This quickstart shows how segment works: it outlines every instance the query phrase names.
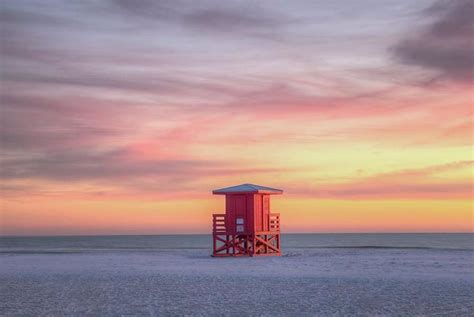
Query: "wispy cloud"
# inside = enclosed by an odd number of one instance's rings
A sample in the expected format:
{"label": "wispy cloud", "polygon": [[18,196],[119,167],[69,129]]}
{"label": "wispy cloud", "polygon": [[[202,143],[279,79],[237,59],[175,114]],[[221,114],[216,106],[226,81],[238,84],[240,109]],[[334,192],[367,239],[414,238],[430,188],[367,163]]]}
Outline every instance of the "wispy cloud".
{"label": "wispy cloud", "polygon": [[[472,141],[472,92],[465,88],[472,70],[471,20],[466,18],[472,7],[471,2],[387,1],[368,0],[362,4],[350,5],[327,1],[274,3],[265,2],[173,1],[22,1],[4,0],[1,14],[1,160],[2,194],[23,198],[33,194],[54,193],[55,199],[68,200],[71,195],[103,197],[110,195],[137,197],[145,193],[161,199],[163,189],[177,197],[188,197],[231,182],[260,182],[282,187],[296,197],[351,199],[360,197],[371,199],[421,197],[425,199],[467,197],[470,184],[457,174],[448,179],[436,179],[434,169],[443,169],[442,162],[469,160]],[[435,89],[429,85],[416,85],[407,67],[417,74],[428,74],[451,83]],[[406,153],[395,166],[383,166],[373,152]],[[353,178],[349,172],[361,166],[379,164],[378,176]],[[315,173],[328,173],[315,187],[303,185]],[[431,167],[409,170],[413,163],[419,166],[418,155]],[[363,159],[356,163],[351,158],[354,152],[362,152]],[[416,12],[428,23],[418,27]],[[421,148],[430,149],[428,156]]]}
{"label": "wispy cloud", "polygon": [[461,170],[471,170],[474,166],[474,161],[470,160],[468,161],[460,161],[420,168],[415,168],[395,171],[388,173],[383,173],[368,177],[360,177],[356,179],[340,183],[320,183],[304,187],[295,186],[289,190],[298,195],[335,199],[471,199],[474,190],[474,186],[471,180],[472,175],[456,182],[447,181],[435,176],[440,173]]}
{"label": "wispy cloud", "polygon": [[237,36],[241,35],[246,36],[273,39],[278,36],[278,29],[281,33],[284,27],[293,22],[285,13],[278,12],[268,7],[264,7],[257,3],[253,2],[235,2],[203,3],[199,4],[186,1],[143,1],[138,4],[134,1],[122,0],[116,0],[111,2],[115,7],[121,16],[128,19],[138,21],[147,25],[159,25],[164,21],[168,23],[185,28],[192,32],[198,33],[202,36],[207,34],[202,32],[214,34],[224,34]]}
{"label": "wispy cloud", "polygon": [[474,32],[474,3],[469,0],[455,0],[451,1],[440,1],[424,11],[424,17],[432,19],[430,24],[413,35],[412,34],[401,40],[394,48],[394,55],[403,63],[420,67],[435,72],[438,79],[455,81],[460,82],[472,83],[474,74],[474,44],[473,40]]}

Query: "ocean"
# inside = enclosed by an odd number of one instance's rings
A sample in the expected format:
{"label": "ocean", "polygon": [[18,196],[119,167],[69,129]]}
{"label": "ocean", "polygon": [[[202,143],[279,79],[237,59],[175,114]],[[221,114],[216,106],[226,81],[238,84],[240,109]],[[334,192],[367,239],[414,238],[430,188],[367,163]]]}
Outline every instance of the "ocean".
{"label": "ocean", "polygon": [[[98,236],[62,236],[40,237],[0,237],[0,250],[1,254],[25,253],[97,252],[114,251],[151,251],[189,249],[200,249],[210,254],[212,245],[211,235],[130,235]],[[382,249],[420,249],[455,250],[474,250],[474,234],[466,233],[411,233],[395,234],[391,233],[367,234],[357,233],[353,234],[282,234],[282,250],[306,249],[353,248]]]}
{"label": "ocean", "polygon": [[229,258],[211,258],[211,235],[99,236],[26,237],[0,237],[0,316],[125,316],[311,316],[384,315],[389,316],[412,315],[474,316],[474,234],[282,234],[282,257]]}

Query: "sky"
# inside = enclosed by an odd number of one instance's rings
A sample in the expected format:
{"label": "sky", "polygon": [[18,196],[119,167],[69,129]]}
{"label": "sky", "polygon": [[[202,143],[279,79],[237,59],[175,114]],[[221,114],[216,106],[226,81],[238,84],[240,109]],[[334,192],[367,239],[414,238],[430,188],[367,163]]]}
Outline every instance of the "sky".
{"label": "sky", "polygon": [[212,214],[224,211],[224,197],[211,195],[211,190],[247,182],[284,189],[284,195],[272,197],[272,212],[280,212],[283,232],[473,232],[473,66],[474,2],[469,0],[439,1],[384,0],[344,1],[133,1],[129,0],[79,1],[1,1],[1,168],[0,235],[146,234],[210,233]]}

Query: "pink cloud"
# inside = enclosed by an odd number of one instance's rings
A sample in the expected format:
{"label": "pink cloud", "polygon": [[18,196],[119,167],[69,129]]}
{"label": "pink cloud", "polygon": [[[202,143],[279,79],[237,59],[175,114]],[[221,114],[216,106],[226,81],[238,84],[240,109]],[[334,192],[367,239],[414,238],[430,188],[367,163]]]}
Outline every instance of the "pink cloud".
{"label": "pink cloud", "polygon": [[474,186],[471,180],[450,181],[438,179],[434,176],[439,173],[467,168],[474,166],[474,161],[461,161],[440,165],[429,166],[424,168],[402,170],[386,173],[364,178],[360,178],[341,183],[326,183],[322,182],[311,185],[304,186],[298,185],[289,185],[288,192],[298,195],[323,198],[342,199],[450,199],[468,199],[472,198]]}

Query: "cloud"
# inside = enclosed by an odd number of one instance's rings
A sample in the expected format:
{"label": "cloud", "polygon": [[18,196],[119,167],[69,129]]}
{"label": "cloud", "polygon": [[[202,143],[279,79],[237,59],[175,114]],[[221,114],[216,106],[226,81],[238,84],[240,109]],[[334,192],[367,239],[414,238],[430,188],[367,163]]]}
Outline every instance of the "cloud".
{"label": "cloud", "polygon": [[433,199],[468,199],[472,194],[472,185],[468,182],[460,182],[462,183],[424,184],[380,184],[364,185],[360,184],[352,186],[340,186],[340,188],[326,189],[322,189],[318,196],[328,198],[363,199]]}
{"label": "cloud", "polygon": [[107,151],[87,150],[82,149],[81,151],[56,152],[29,158],[23,158],[7,159],[2,162],[3,167],[2,176],[5,179],[11,179],[34,178],[67,181],[72,181],[106,179],[115,180],[125,177],[140,177],[144,176],[155,177],[158,175],[171,175],[192,174],[196,171],[200,170],[203,166],[207,166],[209,162],[203,162],[191,160],[161,160],[157,159],[153,160],[131,160],[127,158],[127,151],[119,149]]}
{"label": "cloud", "polygon": [[462,161],[458,161],[442,164],[429,166],[422,168],[408,169],[394,172],[380,175],[379,177],[387,178],[391,178],[408,179],[415,180],[421,177],[426,177],[435,175],[439,173],[446,172],[472,167],[474,166],[474,160],[464,160]]}
{"label": "cloud", "polygon": [[198,4],[192,2],[163,0],[159,1],[141,1],[137,4],[135,1],[123,0],[115,0],[111,2],[116,8],[118,13],[132,19],[139,19],[143,24],[158,23],[165,21],[169,24],[173,24],[183,26],[189,30],[198,33],[207,32],[227,34],[232,33],[244,34],[249,36],[268,37],[270,40],[275,38],[275,31],[289,24],[292,21],[284,15],[275,13],[270,7],[264,9],[254,2],[235,3],[221,2],[202,3]]}
{"label": "cloud", "polygon": [[[354,66],[354,55],[362,49],[365,60],[377,59],[353,33],[380,45],[377,39],[390,37],[379,31],[380,22],[371,18],[399,20],[399,15],[383,4],[366,16],[366,10],[354,8],[359,18],[348,23],[343,9],[336,4],[316,10],[303,3],[294,3],[283,7],[254,2],[134,1],[125,0],[72,3],[65,1],[49,2],[7,1],[1,13],[2,41],[1,141],[4,179],[9,181],[35,179],[54,181],[116,183],[128,188],[154,188],[153,182],[185,184],[211,176],[275,173],[283,169],[273,166],[260,168],[256,162],[240,164],[231,160],[245,154],[237,151],[251,146],[327,142],[392,142],[394,138],[412,141],[426,136],[438,144],[437,133],[446,133],[446,139],[463,141],[470,136],[470,122],[459,122],[460,112],[447,104],[450,112],[431,118],[440,111],[433,106],[437,91],[427,95],[377,81],[381,76],[355,74],[347,71],[347,63]],[[452,5],[448,3],[425,12],[436,20],[423,34],[435,44],[444,39],[457,42],[466,32],[454,18],[444,18]],[[254,40],[284,38],[281,46]],[[390,68],[385,78],[393,77]],[[455,98],[447,92],[450,101]]]}
{"label": "cloud", "polygon": [[131,15],[132,16],[145,18],[155,20],[164,19],[168,20],[176,17],[179,13],[179,9],[185,7],[185,2],[181,1],[176,1],[162,0],[156,1],[146,0],[138,2],[131,0],[111,0],[109,9],[116,7],[121,14],[126,15],[129,19]]}
{"label": "cloud", "polygon": [[45,27],[72,27],[85,26],[79,21],[75,20],[46,12],[42,12],[34,9],[34,5],[30,2],[26,2],[22,5],[31,5],[30,9],[16,9],[11,7],[12,1],[4,1],[5,5],[0,13],[0,17],[3,27],[20,26],[25,26],[36,27],[40,26]]}
{"label": "cloud", "polygon": [[380,174],[369,177],[357,179],[342,183],[322,183],[301,187],[300,185],[290,186],[287,191],[298,195],[334,199],[471,199],[474,187],[471,180],[463,180],[453,181],[437,178],[437,174],[447,172],[474,167],[474,161],[470,160],[466,160],[437,165],[429,166],[422,168],[409,169]]}
{"label": "cloud", "polygon": [[[166,155],[150,155],[134,146],[126,146],[108,150],[100,150],[96,148],[87,148],[55,150],[36,153],[30,152],[28,156],[2,156],[0,162],[1,167],[0,174],[2,181],[2,193],[6,196],[16,196],[28,193],[38,195],[48,195],[52,193],[64,193],[87,196],[101,192],[110,196],[116,194],[125,196],[132,195],[167,193],[175,196],[186,192],[195,195],[200,193],[199,187],[208,186],[223,178],[227,179],[233,177],[242,178],[281,173],[290,169],[271,166],[250,165],[243,162],[220,159],[187,157],[183,155],[166,157]],[[160,143],[156,142],[153,150],[160,151]]]}
{"label": "cloud", "polygon": [[279,16],[265,14],[256,8],[251,8],[247,6],[233,8],[216,8],[200,10],[195,11],[182,17],[182,21],[191,27],[209,32],[232,33],[242,33],[248,36],[258,36],[259,38],[276,39],[280,38],[276,32],[289,23],[289,19]]}
{"label": "cloud", "polygon": [[437,73],[437,79],[449,80],[457,82],[465,82],[469,83],[473,81],[474,69],[474,43],[473,39],[474,33],[474,2],[470,0],[452,0],[448,1],[441,1],[424,11],[424,16],[434,20],[427,27],[418,32],[403,39],[393,47],[393,52],[396,58],[404,64],[417,66]]}
{"label": "cloud", "polygon": [[73,97],[50,94],[32,93],[25,91],[21,93],[6,91],[2,93],[2,102],[0,119],[1,125],[0,129],[1,145],[4,151],[3,156],[7,155],[9,151],[20,152],[27,156],[36,154],[40,152],[46,153],[52,151],[104,145],[106,141],[132,133],[135,127],[129,118],[130,111],[139,112],[144,112],[139,104],[132,104],[122,100],[106,100],[98,98],[84,97]]}

